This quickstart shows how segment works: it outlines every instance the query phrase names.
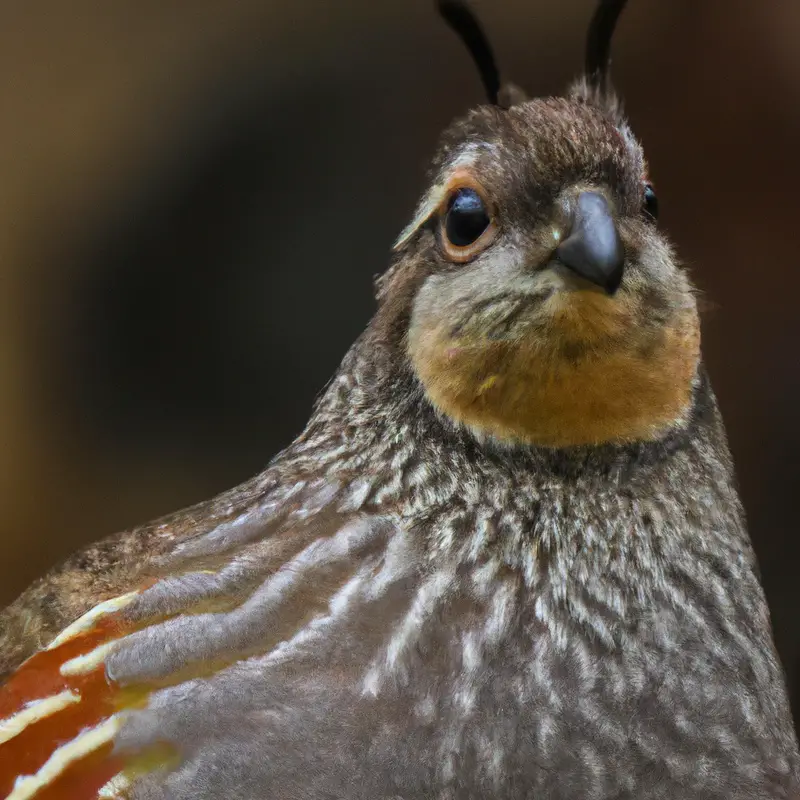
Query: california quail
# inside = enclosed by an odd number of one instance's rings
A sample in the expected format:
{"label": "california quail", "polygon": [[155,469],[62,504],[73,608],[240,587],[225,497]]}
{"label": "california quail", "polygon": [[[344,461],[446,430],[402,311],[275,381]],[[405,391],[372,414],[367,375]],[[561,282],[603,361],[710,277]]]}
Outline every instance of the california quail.
{"label": "california quail", "polygon": [[277,800],[467,798],[577,800],[734,800],[800,797],[800,765],[785,687],[716,402],[700,357],[697,307],[689,279],[657,225],[657,201],[640,148],[607,82],[608,42],[624,0],[601,0],[590,30],[586,76],[561,97],[527,100],[516,87],[501,87],[487,43],[462,2],[439,3],[476,55],[491,100],[446,129],[431,170],[429,186],[377,286],[378,310],[317,404],[305,431],[255,479],[215,499],[93,546],[36,583],[0,616],[0,796],[14,800],[272,798]]}

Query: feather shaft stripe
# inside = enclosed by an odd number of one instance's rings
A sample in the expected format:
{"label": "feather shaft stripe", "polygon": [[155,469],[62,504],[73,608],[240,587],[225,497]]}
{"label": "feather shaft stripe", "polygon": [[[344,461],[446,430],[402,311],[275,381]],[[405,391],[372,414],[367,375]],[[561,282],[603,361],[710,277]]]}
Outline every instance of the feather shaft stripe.
{"label": "feather shaft stripe", "polygon": [[111,640],[113,641],[103,643],[88,653],[77,656],[61,665],[60,670],[61,675],[65,677],[69,677],[85,675],[93,671],[103,664],[107,655],[112,651],[117,644],[118,640]]}
{"label": "feather shaft stripe", "polygon": [[85,731],[69,742],[56,749],[44,765],[33,775],[20,776],[7,800],[29,800],[59,777],[73,764],[89,755],[111,741],[119,729],[121,722],[114,716],[95,727]]}
{"label": "feather shaft stripe", "polygon": [[138,591],[128,593],[118,597],[112,598],[95,606],[66,628],[48,645],[47,650],[52,650],[81,634],[95,627],[95,623],[99,618],[120,610],[128,606],[139,593]]}
{"label": "feather shaft stripe", "polygon": [[30,702],[23,710],[5,719],[0,721],[0,744],[7,742],[21,733],[32,724],[37,722],[62,710],[72,704],[80,702],[80,696],[71,690],[66,690],[54,696]]}
{"label": "feather shaft stripe", "polygon": [[28,702],[47,698],[70,688],[78,688],[76,680],[68,679],[59,671],[62,664],[90,651],[99,645],[118,635],[119,630],[116,624],[109,619],[100,621],[96,628],[69,640],[54,650],[44,650],[34,655],[21,665],[18,669],[0,689],[0,717],[8,717],[22,710]]}
{"label": "feather shaft stripe", "polygon": [[116,800],[116,798],[122,797],[126,791],[130,788],[130,780],[122,773],[118,773],[105,784],[100,789],[98,793],[98,800]]}

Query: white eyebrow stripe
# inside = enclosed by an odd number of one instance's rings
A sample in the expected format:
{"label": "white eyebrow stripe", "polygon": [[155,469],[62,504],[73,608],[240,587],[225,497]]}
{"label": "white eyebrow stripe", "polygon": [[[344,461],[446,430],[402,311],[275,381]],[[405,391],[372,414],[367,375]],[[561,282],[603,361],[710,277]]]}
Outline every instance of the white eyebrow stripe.
{"label": "white eyebrow stripe", "polygon": [[444,199],[448,183],[452,175],[456,170],[474,166],[481,152],[494,147],[487,144],[470,143],[446,166],[436,182],[425,195],[419,205],[412,220],[403,230],[395,242],[392,249],[396,251],[405,245],[419,228],[426,222],[439,206]]}
{"label": "white eyebrow stripe", "polygon": [[436,185],[428,192],[418,207],[414,217],[410,223],[405,227],[393,245],[393,250],[397,250],[404,246],[409,241],[420,226],[424,224],[440,204],[444,198],[445,188],[443,185]]}

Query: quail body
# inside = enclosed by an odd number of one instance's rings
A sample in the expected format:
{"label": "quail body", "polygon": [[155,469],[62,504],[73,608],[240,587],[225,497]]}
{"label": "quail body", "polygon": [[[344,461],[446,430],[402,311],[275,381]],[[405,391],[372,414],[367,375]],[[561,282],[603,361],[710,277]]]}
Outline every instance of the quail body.
{"label": "quail body", "polygon": [[104,541],[77,555],[26,591],[0,618],[0,795],[15,800],[115,797],[148,800],[215,798],[302,800],[532,799],[571,800],[759,800],[800,797],[800,762],[785,686],[720,415],[700,353],[697,307],[690,280],[655,222],[654,194],[642,153],[609,89],[589,76],[561,98],[523,99],[514,91],[458,120],[443,135],[426,192],[377,287],[378,311],[321,397],[303,434],[251,481],[204,504]]}

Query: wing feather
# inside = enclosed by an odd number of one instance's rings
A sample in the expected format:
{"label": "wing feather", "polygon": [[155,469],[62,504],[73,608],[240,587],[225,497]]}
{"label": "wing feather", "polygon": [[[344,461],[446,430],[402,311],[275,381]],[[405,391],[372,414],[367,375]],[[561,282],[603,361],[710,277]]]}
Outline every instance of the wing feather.
{"label": "wing feather", "polygon": [[[321,690],[329,698],[353,680],[342,681],[349,662],[364,669],[377,640],[387,636],[372,623],[366,607],[385,608],[387,623],[401,615],[413,578],[410,539],[399,550],[396,519],[353,511],[352,491],[318,481],[294,484],[222,509],[223,501],[186,521],[159,523],[115,539],[108,549],[108,571],[88,574],[88,584],[106,589],[77,619],[65,618],[60,631],[45,619],[46,604],[41,604],[26,644],[15,646],[12,637],[25,627],[21,605],[5,612],[13,630],[0,642],[10,663],[34,643],[39,649],[13,671],[0,692],[0,795],[10,800],[108,797],[136,776],[161,770],[173,780],[197,767],[196,757],[240,737],[249,726],[271,736],[263,717],[271,703],[285,704],[300,691],[305,704]],[[49,579],[52,588],[78,579],[80,556]],[[137,535],[154,547],[150,558],[144,560],[141,545],[130,540]],[[253,700],[252,714],[242,703],[243,697]],[[101,559],[88,556],[96,570]],[[106,597],[112,587],[123,593]]]}

